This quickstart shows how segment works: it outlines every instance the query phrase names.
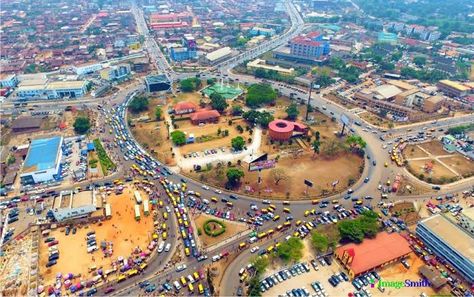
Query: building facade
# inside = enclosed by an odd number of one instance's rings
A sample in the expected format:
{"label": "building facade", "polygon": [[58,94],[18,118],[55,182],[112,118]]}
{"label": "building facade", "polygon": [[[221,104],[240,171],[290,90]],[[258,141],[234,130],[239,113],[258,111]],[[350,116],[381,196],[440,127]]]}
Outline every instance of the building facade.
{"label": "building facade", "polygon": [[296,56],[319,59],[323,56],[329,55],[330,51],[330,46],[329,42],[323,39],[323,35],[318,32],[311,32],[305,35],[301,35],[294,38],[290,41],[290,53]]}
{"label": "building facade", "polygon": [[451,264],[469,283],[474,283],[474,238],[473,234],[467,232],[442,214],[436,214],[419,222],[416,228],[416,234],[423,242],[430,249],[439,257]]}
{"label": "building facade", "polygon": [[0,77],[0,88],[4,88],[6,87],[13,88],[17,86],[19,81],[18,82],[18,78],[16,74],[1,74]]}
{"label": "building facade", "polygon": [[437,85],[438,89],[445,94],[452,97],[462,97],[467,96],[470,90],[470,88],[459,83],[454,81],[446,80],[440,80]]}
{"label": "building facade", "polygon": [[147,92],[151,93],[152,92],[159,92],[166,91],[170,90],[171,86],[170,82],[165,75],[161,74],[159,75],[149,75],[145,77],[145,84]]}
{"label": "building facade", "polygon": [[87,64],[78,65],[73,67],[73,69],[77,75],[81,75],[90,74],[97,71],[101,70],[103,66],[99,63],[85,63]]}
{"label": "building facade", "polygon": [[117,65],[114,65],[101,70],[100,73],[101,78],[108,81],[116,81],[123,80],[129,77],[131,73],[131,68],[129,64],[121,64]]}
{"label": "building facade", "polygon": [[28,99],[59,99],[67,97],[70,98],[79,98],[84,96],[87,92],[87,85],[86,81],[54,81],[50,82],[47,82],[29,85],[21,85],[17,88],[15,96],[23,100]]}
{"label": "building facade", "polygon": [[35,184],[55,180],[59,178],[60,170],[60,163],[62,156],[62,151],[63,137],[51,137],[53,138],[36,139],[31,142],[30,147],[23,166],[23,171],[20,177],[22,184]]}

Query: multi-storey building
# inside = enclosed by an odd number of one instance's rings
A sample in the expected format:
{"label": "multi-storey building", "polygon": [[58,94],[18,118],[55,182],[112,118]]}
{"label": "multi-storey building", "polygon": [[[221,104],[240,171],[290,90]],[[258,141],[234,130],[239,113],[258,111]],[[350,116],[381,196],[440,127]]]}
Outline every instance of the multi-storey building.
{"label": "multi-storey building", "polygon": [[290,41],[290,53],[296,56],[310,58],[315,59],[319,59],[323,56],[329,55],[330,51],[330,46],[329,42],[323,39],[323,35],[319,32],[311,32],[305,35],[301,35],[294,38]]}
{"label": "multi-storey building", "polygon": [[460,214],[460,216],[459,225],[463,228],[473,236],[474,236],[474,208],[470,208],[463,210]]}
{"label": "multi-storey building", "polygon": [[18,83],[18,79],[16,75],[17,74],[0,74],[0,87],[3,88],[7,87],[12,88],[16,87]]}
{"label": "multi-storey building", "polygon": [[470,89],[469,87],[462,84],[458,82],[447,80],[440,80],[437,85],[438,89],[445,94],[452,97],[463,97],[467,95],[469,93]]}
{"label": "multi-storey building", "polygon": [[110,81],[122,80],[129,76],[131,72],[131,68],[129,64],[120,64],[118,65],[114,65],[101,70],[100,73],[101,78]]}
{"label": "multi-storey building", "polygon": [[170,51],[170,55],[171,59],[178,62],[187,60],[194,59],[197,57],[197,45],[194,37],[190,34],[185,34],[182,39],[181,41],[181,45],[177,46],[171,47]]}
{"label": "multi-storey building", "polygon": [[473,234],[468,232],[446,217],[442,214],[438,214],[427,218],[419,222],[416,228],[416,235],[422,240],[426,247],[430,249],[439,257],[451,264],[469,283],[474,283],[474,238]]}

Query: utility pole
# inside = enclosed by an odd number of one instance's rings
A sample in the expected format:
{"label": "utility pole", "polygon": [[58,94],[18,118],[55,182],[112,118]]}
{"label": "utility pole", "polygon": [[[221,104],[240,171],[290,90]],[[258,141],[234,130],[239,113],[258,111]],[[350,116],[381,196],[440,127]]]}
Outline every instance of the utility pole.
{"label": "utility pole", "polygon": [[[308,121],[308,120],[310,105],[311,96],[314,83],[314,80],[312,80],[310,84],[309,94],[307,104],[306,116],[305,117],[306,121]],[[314,86],[316,90],[316,94],[319,94],[320,85],[316,85]]]}

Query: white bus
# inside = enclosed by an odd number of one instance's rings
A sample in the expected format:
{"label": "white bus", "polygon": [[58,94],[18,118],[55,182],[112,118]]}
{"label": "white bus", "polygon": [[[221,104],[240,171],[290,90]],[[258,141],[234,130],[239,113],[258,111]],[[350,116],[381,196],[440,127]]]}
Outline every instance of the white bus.
{"label": "white bus", "polygon": [[141,204],[142,202],[141,194],[137,191],[134,191],[134,196],[136,200],[137,205],[138,204]]}
{"label": "white bus", "polygon": [[140,220],[140,207],[137,203],[135,206],[135,218],[137,221]]}
{"label": "white bus", "polygon": [[146,198],[143,203],[144,213],[144,215],[148,216],[149,214],[149,202]]}

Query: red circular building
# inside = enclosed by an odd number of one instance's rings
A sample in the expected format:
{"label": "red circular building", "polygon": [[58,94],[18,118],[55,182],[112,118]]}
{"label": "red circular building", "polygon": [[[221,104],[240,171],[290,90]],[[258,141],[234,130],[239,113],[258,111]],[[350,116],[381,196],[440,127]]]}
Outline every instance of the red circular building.
{"label": "red circular building", "polygon": [[269,123],[269,135],[272,140],[282,141],[286,141],[290,139],[294,135],[305,135],[309,129],[305,125],[298,123],[280,119],[277,119]]}

